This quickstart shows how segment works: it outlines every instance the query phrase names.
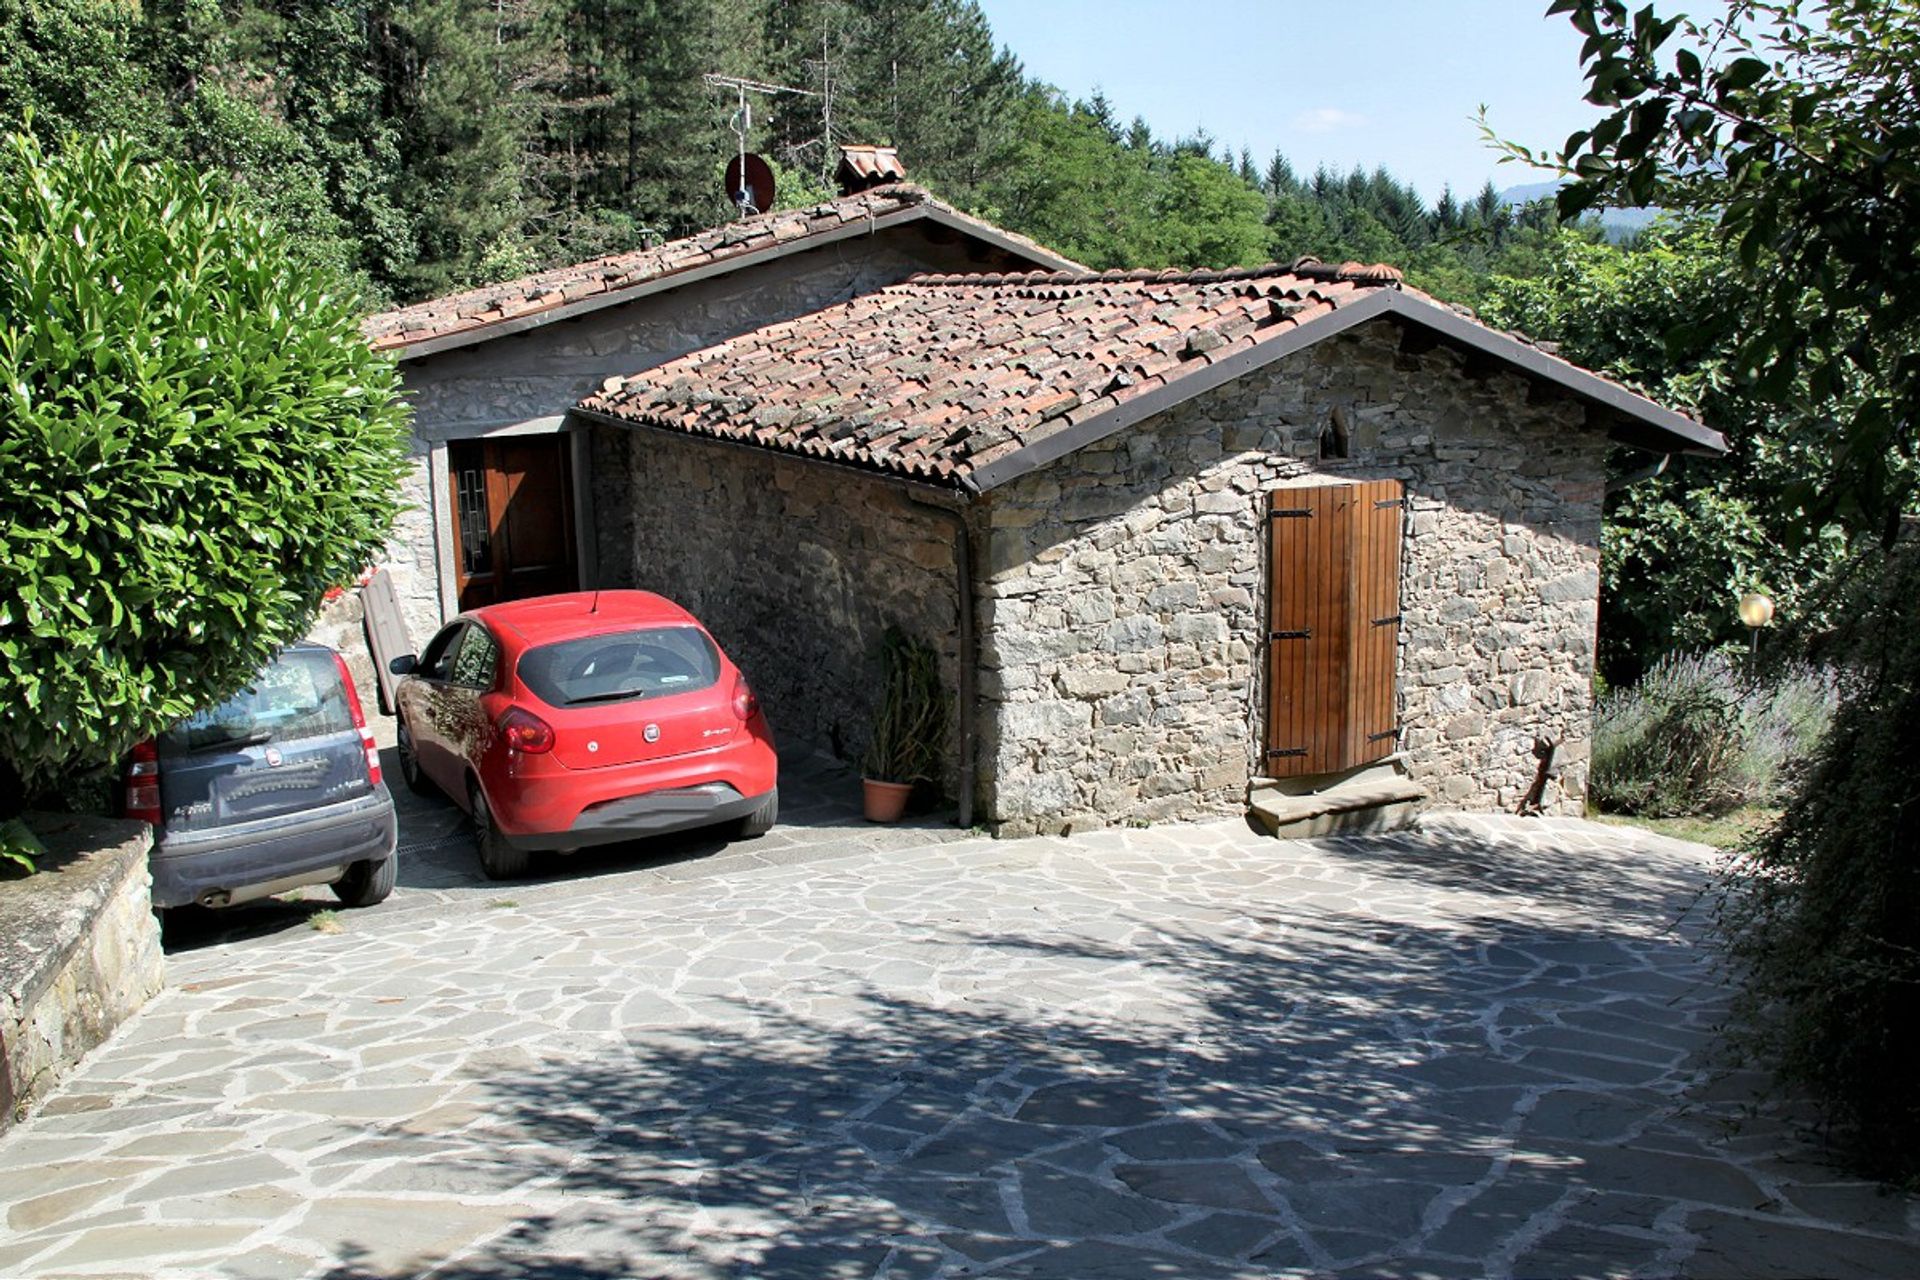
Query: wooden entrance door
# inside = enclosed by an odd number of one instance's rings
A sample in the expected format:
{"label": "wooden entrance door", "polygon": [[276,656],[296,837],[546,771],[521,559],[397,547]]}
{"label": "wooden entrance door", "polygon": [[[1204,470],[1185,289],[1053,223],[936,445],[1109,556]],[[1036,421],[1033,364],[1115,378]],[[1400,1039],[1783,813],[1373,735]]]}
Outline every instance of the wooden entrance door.
{"label": "wooden entrance door", "polygon": [[1396,666],[1400,628],[1399,588],[1404,492],[1398,480],[1274,490],[1269,499],[1270,579],[1265,773],[1275,778],[1341,772],[1392,754],[1398,742]]}
{"label": "wooden entrance door", "polygon": [[578,582],[571,483],[570,440],[564,433],[452,443],[448,449],[450,504],[453,516],[456,589],[461,610],[518,598],[576,590]]}

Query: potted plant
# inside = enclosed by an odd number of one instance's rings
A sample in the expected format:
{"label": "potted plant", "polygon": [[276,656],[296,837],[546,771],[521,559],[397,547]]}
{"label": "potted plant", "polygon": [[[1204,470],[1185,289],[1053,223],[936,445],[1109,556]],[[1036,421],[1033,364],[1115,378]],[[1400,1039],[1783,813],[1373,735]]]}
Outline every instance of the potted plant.
{"label": "potted plant", "polygon": [[916,783],[937,780],[948,728],[951,702],[940,680],[937,654],[931,647],[902,633],[898,628],[889,628],[882,642],[882,687],[863,764],[864,815],[871,822],[897,822]]}

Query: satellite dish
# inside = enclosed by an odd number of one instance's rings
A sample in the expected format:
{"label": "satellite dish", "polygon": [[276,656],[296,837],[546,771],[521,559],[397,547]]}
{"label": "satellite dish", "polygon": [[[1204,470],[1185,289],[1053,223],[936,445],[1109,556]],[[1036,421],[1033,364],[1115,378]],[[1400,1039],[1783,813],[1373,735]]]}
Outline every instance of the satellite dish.
{"label": "satellite dish", "polygon": [[774,203],[776,185],[773,173],[767,162],[756,154],[747,153],[736,157],[728,163],[724,177],[727,198],[739,208],[743,217],[769,211]]}

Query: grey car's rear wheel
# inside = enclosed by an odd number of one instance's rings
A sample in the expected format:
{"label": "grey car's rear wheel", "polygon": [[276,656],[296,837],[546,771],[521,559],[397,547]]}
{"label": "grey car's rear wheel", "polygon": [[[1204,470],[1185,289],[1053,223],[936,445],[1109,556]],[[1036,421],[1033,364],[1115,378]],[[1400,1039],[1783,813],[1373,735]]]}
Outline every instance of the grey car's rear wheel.
{"label": "grey car's rear wheel", "polygon": [[734,837],[738,839],[753,839],[764,835],[775,825],[779,810],[779,795],[777,785],[752,813],[738,820]]}
{"label": "grey car's rear wheel", "polygon": [[412,742],[410,730],[402,719],[397,726],[396,735],[397,741],[396,748],[401,776],[409,790],[421,795],[431,794],[435,788],[420,768]]}
{"label": "grey car's rear wheel", "polygon": [[397,877],[398,851],[379,861],[363,861],[352,864],[345,875],[330,886],[334,894],[344,905],[352,907],[372,906],[386,899],[395,887]]}
{"label": "grey car's rear wheel", "polygon": [[528,852],[511,847],[496,829],[484,795],[477,783],[469,783],[471,817],[482,870],[489,879],[500,880],[515,878],[526,874],[532,861]]}

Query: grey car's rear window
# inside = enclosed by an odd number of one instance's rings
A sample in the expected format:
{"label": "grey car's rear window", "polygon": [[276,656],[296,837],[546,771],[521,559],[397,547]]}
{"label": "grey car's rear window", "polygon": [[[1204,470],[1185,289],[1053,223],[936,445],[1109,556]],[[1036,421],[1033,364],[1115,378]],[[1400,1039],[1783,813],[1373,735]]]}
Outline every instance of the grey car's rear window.
{"label": "grey car's rear window", "polygon": [[263,733],[269,741],[286,741],[350,731],[355,728],[332,653],[315,650],[301,650],[279,654],[256,678],[251,686],[218,706],[186,718],[160,736],[157,746],[163,755],[200,750]]}
{"label": "grey car's rear window", "polygon": [[517,670],[522,681],[535,696],[550,705],[560,707],[684,693],[711,687],[719,677],[719,654],[704,633],[695,627],[665,627],[580,638],[534,648],[521,655]]}

